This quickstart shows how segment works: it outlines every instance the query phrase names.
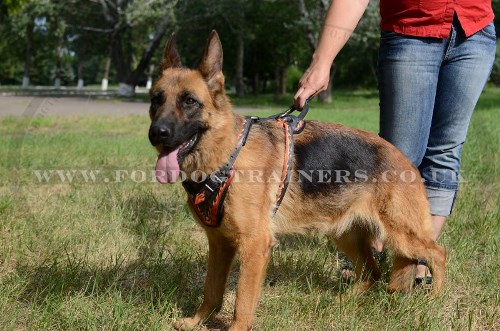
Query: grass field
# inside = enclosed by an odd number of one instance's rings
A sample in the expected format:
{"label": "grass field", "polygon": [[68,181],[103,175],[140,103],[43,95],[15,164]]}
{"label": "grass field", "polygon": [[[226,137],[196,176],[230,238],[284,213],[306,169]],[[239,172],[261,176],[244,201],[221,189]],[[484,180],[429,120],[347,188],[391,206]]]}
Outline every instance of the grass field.
{"label": "grass field", "polygon": [[[207,246],[202,229],[196,225],[184,204],[185,195],[180,185],[161,186],[153,181],[151,173],[157,157],[147,141],[148,120],[145,109],[144,117],[37,117],[30,119],[0,118],[0,329],[11,330],[170,330],[170,324],[180,316],[192,314],[201,300],[206,264]],[[433,298],[419,291],[408,295],[388,295],[384,290],[386,279],[364,295],[351,295],[339,280],[337,250],[322,237],[283,237],[273,252],[257,313],[257,330],[500,330],[500,251],[499,176],[498,172],[500,89],[489,88],[483,95],[472,120],[468,141],[463,152],[463,181],[453,216],[447,221],[440,241],[448,250],[447,281],[443,295]],[[334,121],[376,132],[378,126],[377,97],[374,92],[338,93],[329,107],[313,103],[309,118]],[[224,308],[216,318],[200,329],[225,329],[232,315],[237,275],[237,260],[229,281]],[[265,98],[248,100],[235,100],[236,104],[264,105],[259,110],[262,114],[283,110],[286,100],[277,107]]]}

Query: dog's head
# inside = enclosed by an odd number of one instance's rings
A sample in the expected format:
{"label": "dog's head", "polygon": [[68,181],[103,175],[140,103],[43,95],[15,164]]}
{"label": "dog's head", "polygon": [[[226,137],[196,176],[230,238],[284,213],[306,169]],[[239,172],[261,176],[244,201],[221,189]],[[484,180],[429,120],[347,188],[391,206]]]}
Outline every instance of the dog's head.
{"label": "dog's head", "polygon": [[182,67],[179,54],[177,50],[175,36],[171,36],[165,49],[163,58],[160,65],[160,73],[158,79],[150,91],[151,102],[150,111],[151,124],[149,131],[149,140],[159,153],[156,169],[157,180],[162,183],[172,183],[176,181],[182,168],[183,163],[194,163],[193,159],[202,147],[203,142],[211,132],[216,131],[218,125],[222,125],[224,118],[221,113],[231,111],[226,97],[224,93],[224,77],[222,73],[222,46],[217,34],[214,30],[209,37],[203,55],[197,68],[193,69]]}

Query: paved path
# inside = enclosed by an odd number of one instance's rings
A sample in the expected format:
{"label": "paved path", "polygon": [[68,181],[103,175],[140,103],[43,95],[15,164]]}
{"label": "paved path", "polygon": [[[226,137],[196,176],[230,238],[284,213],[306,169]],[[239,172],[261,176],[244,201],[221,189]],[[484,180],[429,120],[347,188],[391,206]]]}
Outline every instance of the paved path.
{"label": "paved path", "polygon": [[[9,96],[0,96],[0,117],[11,116],[57,116],[80,115],[107,115],[111,116],[128,115],[133,114],[147,116],[150,103],[139,101],[126,101],[112,98],[108,99],[89,97],[49,97]],[[241,113],[251,113],[259,111],[255,108],[241,107],[236,107],[235,111]]]}

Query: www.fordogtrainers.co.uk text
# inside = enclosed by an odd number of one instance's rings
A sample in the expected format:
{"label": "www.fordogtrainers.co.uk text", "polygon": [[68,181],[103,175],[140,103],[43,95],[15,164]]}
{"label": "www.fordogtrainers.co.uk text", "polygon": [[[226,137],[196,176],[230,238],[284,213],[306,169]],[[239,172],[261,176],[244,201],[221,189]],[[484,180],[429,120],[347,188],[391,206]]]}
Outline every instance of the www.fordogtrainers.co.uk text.
{"label": "www.fordogtrainers.co.uk text", "polygon": [[[43,169],[33,170],[34,181],[38,184],[72,183],[87,184],[101,184],[130,182],[137,183],[155,183],[157,175],[161,173],[157,170],[129,169]],[[418,180],[422,180],[415,171],[406,170],[399,173],[393,170],[388,170],[371,177],[368,171],[361,169],[352,171],[336,169],[334,170],[297,170],[292,179],[299,182],[308,181],[317,184],[367,183],[386,182],[400,182],[409,183]],[[244,181],[250,183],[280,183],[282,179],[282,172],[253,169],[239,170],[235,171],[233,182]],[[179,181],[203,182],[210,177],[216,180],[221,179],[214,173],[208,174],[201,171],[194,171],[188,175],[184,171],[180,171]],[[450,172],[435,174],[433,181],[453,180],[460,182],[465,182],[464,178],[458,174]]]}

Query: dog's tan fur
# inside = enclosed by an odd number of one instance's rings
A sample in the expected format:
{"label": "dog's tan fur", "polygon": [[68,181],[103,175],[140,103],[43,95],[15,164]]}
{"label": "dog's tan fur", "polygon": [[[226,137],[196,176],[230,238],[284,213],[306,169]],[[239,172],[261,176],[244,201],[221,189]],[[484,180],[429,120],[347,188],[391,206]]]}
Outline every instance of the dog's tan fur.
{"label": "dog's tan fur", "polygon": [[[183,319],[175,324],[176,329],[190,329],[207,319],[221,307],[226,281],[233,258],[239,252],[241,262],[234,315],[230,330],[249,330],[254,322],[254,315],[271,250],[275,242],[275,235],[279,233],[306,233],[312,230],[319,230],[328,235],[354,262],[360,291],[368,289],[381,275],[370,249],[373,239],[381,239],[393,252],[395,258],[388,289],[392,291],[405,291],[411,289],[415,273],[415,258],[426,259],[433,274],[433,290],[438,292],[444,280],[445,250],[431,239],[431,223],[425,191],[417,171],[397,149],[374,134],[330,123],[308,122],[304,132],[295,136],[296,145],[306,146],[319,137],[330,136],[354,137],[370,144],[391,175],[385,178],[376,177],[373,181],[346,185],[336,192],[305,194],[298,180],[296,168],[284,199],[276,215],[271,215],[279,182],[272,180],[255,183],[243,175],[231,184],[225,203],[224,216],[220,227],[204,227],[209,243],[209,260],[203,302],[193,317]],[[193,150],[185,159],[180,168],[188,175],[197,170],[209,174],[225,163],[236,144],[241,127],[242,118],[233,112],[229,101],[224,92],[224,77],[222,73],[222,48],[217,34],[212,32],[198,69],[181,68],[174,38],[170,40],[166,48],[160,76],[152,90],[163,91],[166,101],[158,111],[150,115],[152,120],[165,117],[182,119],[182,114],[175,101],[179,94],[188,91],[204,101],[201,119],[208,127]],[[284,160],[284,131],[276,126],[263,124],[254,126],[235,164],[237,169],[262,169],[261,178],[270,178],[276,173],[281,174]],[[409,182],[400,180],[397,174],[403,172],[415,176],[416,180]]]}

